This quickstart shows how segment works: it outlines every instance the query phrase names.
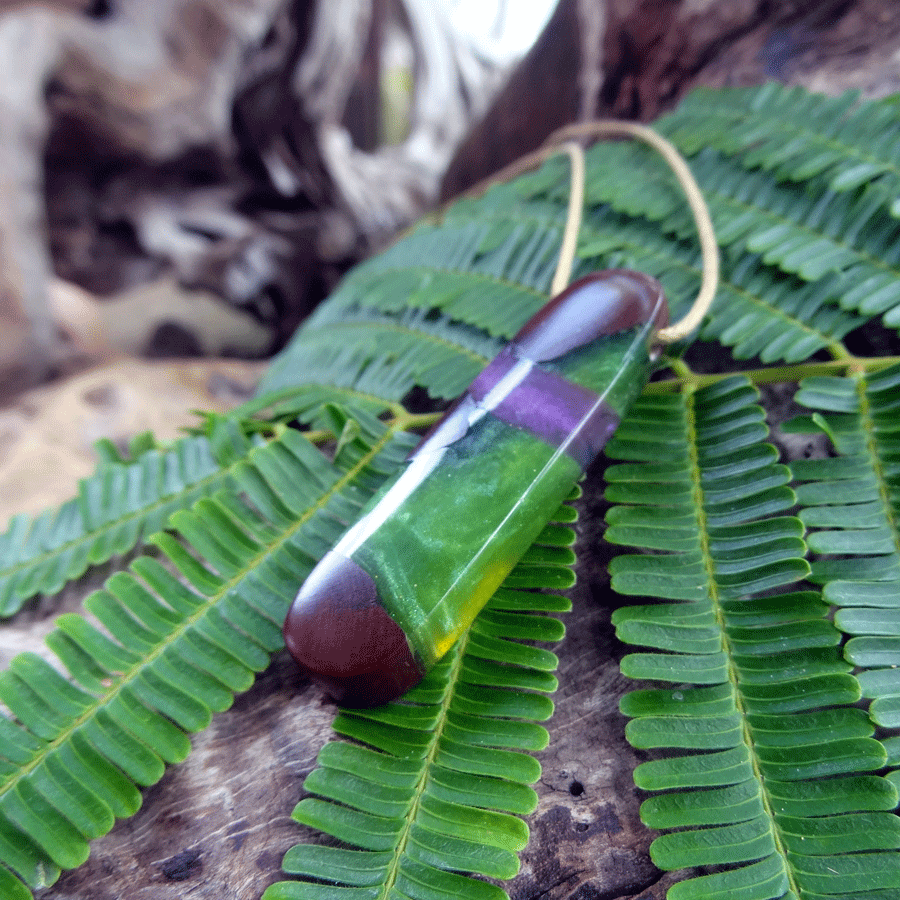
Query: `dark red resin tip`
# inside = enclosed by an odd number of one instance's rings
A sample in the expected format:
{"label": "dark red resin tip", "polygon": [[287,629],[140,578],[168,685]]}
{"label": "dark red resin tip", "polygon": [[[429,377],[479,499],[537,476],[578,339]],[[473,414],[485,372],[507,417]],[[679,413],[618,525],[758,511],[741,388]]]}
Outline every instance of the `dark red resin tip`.
{"label": "dark red resin tip", "polygon": [[652,321],[658,329],[668,324],[668,308],[661,285],[654,278],[632,270],[612,269],[598,272],[579,279],[550,301],[526,323],[513,340],[519,354],[539,362],[552,360],[603,335],[613,334]]}
{"label": "dark red resin tip", "polygon": [[350,707],[368,707],[382,704],[400,696],[419,682],[425,673],[412,654],[405,634],[379,602],[375,583],[364,570],[347,557],[329,551],[301,588],[285,619],[284,636],[289,651],[301,668],[325,688],[338,703]]}

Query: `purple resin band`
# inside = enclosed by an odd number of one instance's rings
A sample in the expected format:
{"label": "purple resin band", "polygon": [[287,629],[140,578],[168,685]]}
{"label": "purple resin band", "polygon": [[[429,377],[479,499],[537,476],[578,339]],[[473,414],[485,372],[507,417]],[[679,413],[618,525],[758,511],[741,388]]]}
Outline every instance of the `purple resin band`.
{"label": "purple resin band", "polygon": [[[556,374],[533,365],[524,377],[489,410],[492,415],[509,425],[529,432],[553,447],[562,447],[584,470],[596,457],[619,425],[619,418],[609,405],[600,401],[599,395]],[[481,405],[488,394],[520,361],[514,354],[511,347],[507,347],[483,370],[470,387],[469,393],[477,405]]]}
{"label": "purple resin band", "polygon": [[628,270],[606,270],[576,281],[539,311],[475,380],[467,393],[455,403],[409,455],[409,460],[421,453],[434,453],[464,437],[477,415],[487,412],[511,426],[525,430],[551,446],[561,448],[585,470],[605,445],[620,422],[617,412],[597,394],[539,366],[602,337],[649,323],[658,328],[668,323],[668,309],[661,286],[654,278]]}

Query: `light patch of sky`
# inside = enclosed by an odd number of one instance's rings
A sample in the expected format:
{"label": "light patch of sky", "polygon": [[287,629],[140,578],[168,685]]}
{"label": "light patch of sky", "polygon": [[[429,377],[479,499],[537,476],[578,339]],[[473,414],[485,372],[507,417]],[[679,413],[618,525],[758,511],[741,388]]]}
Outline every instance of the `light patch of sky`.
{"label": "light patch of sky", "polygon": [[497,61],[511,61],[525,54],[534,42],[551,16],[558,0],[454,0],[450,0],[452,22],[461,33],[470,35],[478,46],[488,50]]}

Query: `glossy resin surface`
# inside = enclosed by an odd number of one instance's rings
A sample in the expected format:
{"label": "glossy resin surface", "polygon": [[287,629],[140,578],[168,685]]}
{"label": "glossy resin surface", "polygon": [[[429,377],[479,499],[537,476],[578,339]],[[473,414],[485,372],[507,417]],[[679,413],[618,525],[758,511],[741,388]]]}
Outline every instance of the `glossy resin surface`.
{"label": "glossy resin surface", "polygon": [[285,622],[286,643],[299,664],[345,705],[373,705],[394,698],[417,682],[460,636],[548,522],[590,462],[596,457],[649,377],[652,334],[667,323],[666,304],[658,283],[639,273],[615,270],[583,278],[545,306],[473,383],[471,387],[411,454],[407,466],[372,499],[362,516],[320,564],[298,594]]}

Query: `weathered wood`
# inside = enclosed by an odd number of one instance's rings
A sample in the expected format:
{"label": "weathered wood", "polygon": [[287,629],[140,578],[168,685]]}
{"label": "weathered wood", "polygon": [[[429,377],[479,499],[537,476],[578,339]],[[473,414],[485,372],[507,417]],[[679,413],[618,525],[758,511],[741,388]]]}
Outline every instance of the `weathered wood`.
{"label": "weathered wood", "polygon": [[[48,370],[65,349],[47,302],[47,286],[53,265],[87,289],[97,290],[94,259],[102,257],[108,290],[134,286],[127,278],[142,276],[132,257],[141,256],[145,269],[165,267],[187,285],[207,287],[269,322],[279,342],[326,292],[338,273],[412,222],[434,201],[439,180],[456,143],[485,107],[505,69],[455,32],[448,7],[425,0],[344,0],[318,3],[313,0],[123,0],[85,4],[72,0],[14,5],[0,7],[0,177],[0,313],[30,326],[35,377]],[[373,146],[382,116],[378,47],[388,20],[409,35],[412,86],[409,134],[397,146]],[[366,97],[368,122],[363,128],[358,99]],[[11,342],[0,358],[16,355],[20,342]],[[111,261],[116,246],[123,258],[117,271]]]}
{"label": "weathered wood", "polygon": [[[78,15],[70,14],[83,4],[49,4],[50,10],[34,4],[2,11],[0,22],[0,61],[4,67],[0,87],[0,259],[8,303],[31,325],[32,350],[27,361],[36,375],[51,369],[64,350],[48,304],[47,287],[52,268],[45,218],[43,155],[53,116],[46,99],[48,85],[53,78],[55,99],[77,100],[79,120],[92,129],[93,139],[86,147],[116,148],[106,159],[136,154],[153,161],[171,158],[202,142],[227,146],[230,140],[231,110],[244,52],[261,40],[279,0],[236,0],[223,4],[191,0],[158,0],[152,6],[142,0],[121,0],[110,6],[91,4]],[[96,153],[95,165],[104,157]]]}
{"label": "weathered wood", "polygon": [[698,85],[729,86],[757,84],[772,79],[831,94],[859,88],[866,96],[881,96],[900,88],[900,7],[888,0],[831,0],[821,3],[768,3],[761,0],[667,0],[660,2],[621,0],[599,3],[588,0],[561,0],[551,22],[477,128],[471,132],[447,169],[442,186],[442,197],[450,198],[540,144],[561,124],[591,118],[614,117],[649,121],[676,104],[683,95]]}

